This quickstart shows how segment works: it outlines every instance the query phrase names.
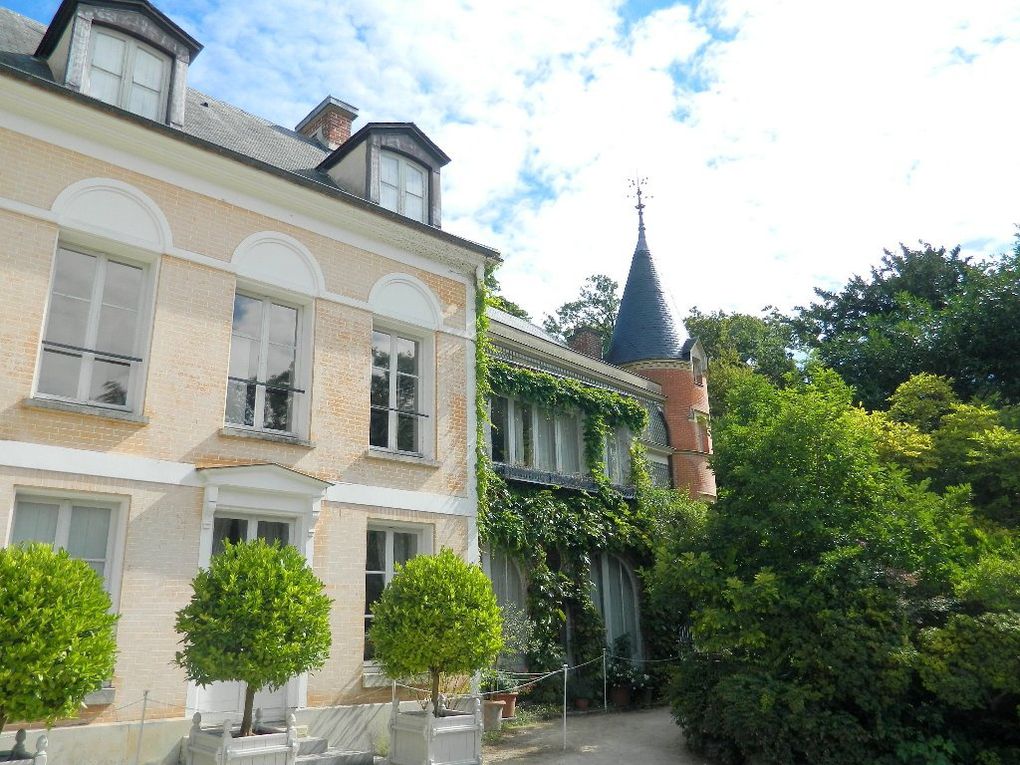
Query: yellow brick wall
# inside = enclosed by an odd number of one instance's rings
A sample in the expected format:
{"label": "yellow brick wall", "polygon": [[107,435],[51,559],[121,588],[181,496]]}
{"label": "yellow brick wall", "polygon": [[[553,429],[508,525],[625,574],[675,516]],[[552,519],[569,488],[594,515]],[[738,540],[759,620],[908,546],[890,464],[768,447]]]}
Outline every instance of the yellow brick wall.
{"label": "yellow brick wall", "polygon": [[[472,357],[468,340],[436,332],[434,448],[439,466],[367,458],[371,313],[323,299],[315,301],[310,433],[314,448],[222,435],[235,278],[229,273],[170,256],[160,258],[144,400],[145,424],[25,407],[21,402],[30,397],[58,229],[54,225],[0,209],[0,267],[6,278],[0,286],[0,371],[0,439],[21,440],[194,463],[227,464],[249,461],[272,461],[316,475],[320,478],[463,496],[467,489],[466,365]],[[133,185],[152,197],[168,217],[176,245],[225,261],[243,239],[258,231],[275,230],[291,235],[307,246],[321,265],[329,290],[365,301],[375,280],[390,272],[411,272],[435,290],[444,312],[463,327],[465,291],[463,285],[183,189],[6,131],[0,131],[0,196],[47,208],[67,185],[87,177],[113,177]]]}
{"label": "yellow brick wall", "polygon": [[117,696],[111,706],[94,708],[85,717],[98,720],[137,719],[141,705],[120,710],[116,708],[142,698],[143,691],[149,688],[151,697],[165,703],[151,707],[146,714],[155,717],[182,717],[184,710],[186,687],[184,673],[171,665],[178,639],[173,629],[175,611],[185,605],[190,597],[190,582],[197,569],[202,490],[194,487],[179,487],[20,469],[0,468],[0,531],[7,540],[16,490],[44,495],[75,491],[113,495],[128,502],[129,522],[122,557],[123,563],[119,595],[117,638],[118,652],[113,681]]}
{"label": "yellow brick wall", "polygon": [[[179,641],[173,627],[176,611],[187,603],[191,594],[190,582],[197,570],[203,489],[100,478],[78,477],[44,471],[0,468],[0,534],[8,538],[15,495],[19,491],[42,495],[79,491],[125,498],[129,513],[119,594],[118,654],[113,682],[117,694],[112,705],[90,708],[81,718],[103,722],[139,719],[140,704],[127,705],[140,700],[145,689],[150,690],[149,718],[172,718],[184,715],[187,689],[183,672],[171,664]],[[365,545],[367,525],[374,520],[422,525],[434,551],[447,546],[463,556],[467,550],[467,521],[463,517],[323,502],[314,538],[314,568],[334,602],[331,615],[334,643],[324,669],[308,677],[308,706],[388,701],[389,689],[363,688],[363,620],[365,593]]]}
{"label": "yellow brick wall", "polygon": [[426,534],[436,552],[447,546],[463,556],[467,550],[467,524],[465,518],[379,508],[369,508],[344,505],[324,502],[315,537],[314,568],[327,584],[327,594],[335,601],[332,614],[333,645],[329,659],[322,670],[308,677],[308,705],[315,706],[389,701],[390,688],[365,688],[363,684],[364,614],[365,590],[365,543],[367,526],[373,521],[426,524]]}
{"label": "yellow brick wall", "polygon": [[366,301],[371,288],[380,277],[393,272],[410,273],[425,282],[438,296],[448,323],[463,329],[466,320],[464,288],[462,284],[300,228],[287,222],[261,215],[151,177],[130,171],[12,131],[0,129],[0,196],[50,210],[59,193],[74,182],[95,177],[110,178],[127,183],[144,192],[160,207],[169,222],[175,246],[227,262],[239,244],[253,233],[270,230],[288,234],[304,244],[315,256],[322,270],[328,291]]}
{"label": "yellow brick wall", "polygon": [[[24,406],[32,390],[58,232],[57,226],[20,213],[0,211],[0,438],[205,465],[272,461],[325,479],[462,496],[468,494],[467,365],[474,360],[470,342],[449,334],[435,334],[434,465],[368,458],[371,313],[322,299],[314,301],[314,343],[310,398],[310,437],[314,448],[222,435],[235,277],[230,273],[165,254],[159,260],[152,322],[144,394],[145,424]],[[173,629],[174,613],[187,602],[198,563],[202,489],[0,467],[0,545],[8,539],[16,490],[35,487],[37,493],[79,491],[125,496],[129,512],[119,596],[118,656],[114,680],[116,698],[112,706],[91,708],[83,717],[103,721],[138,719],[140,704],[122,708],[151,690],[150,718],[182,716],[187,689],[183,673],[170,664],[178,641]],[[75,181],[94,177],[113,178],[132,185],[151,197],[168,218],[175,246],[227,262],[238,244],[253,233],[270,230],[289,234],[308,248],[320,265],[329,291],[364,302],[376,280],[391,272],[411,273],[436,292],[447,325],[466,329],[465,285],[156,179],[0,129],[0,197],[49,210],[58,194]],[[385,700],[389,691],[362,688],[365,528],[371,518],[429,525],[435,550],[448,545],[463,555],[467,549],[467,520],[461,517],[325,503],[315,535],[315,567],[333,599],[334,646],[325,669],[309,678],[309,705]]]}

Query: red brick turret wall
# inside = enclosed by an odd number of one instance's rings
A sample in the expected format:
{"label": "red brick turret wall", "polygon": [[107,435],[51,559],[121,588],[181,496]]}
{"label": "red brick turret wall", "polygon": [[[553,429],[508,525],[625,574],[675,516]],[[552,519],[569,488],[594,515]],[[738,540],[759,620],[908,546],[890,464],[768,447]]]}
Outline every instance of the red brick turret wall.
{"label": "red brick turret wall", "polygon": [[707,377],[702,385],[695,384],[690,366],[683,362],[639,362],[628,366],[629,370],[659,384],[666,398],[664,409],[672,447],[681,452],[673,455],[672,466],[674,485],[678,488],[687,488],[694,497],[707,495],[714,497],[716,493],[715,479],[708,466],[708,456],[712,451],[710,434],[705,424],[692,417],[692,409],[707,414],[709,410],[707,383]]}

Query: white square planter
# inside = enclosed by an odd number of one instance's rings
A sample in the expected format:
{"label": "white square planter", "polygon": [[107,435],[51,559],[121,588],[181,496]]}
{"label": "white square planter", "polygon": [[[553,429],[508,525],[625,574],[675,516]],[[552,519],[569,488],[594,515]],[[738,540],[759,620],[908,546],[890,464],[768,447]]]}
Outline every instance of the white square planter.
{"label": "white square planter", "polygon": [[24,729],[19,729],[15,737],[15,749],[8,751],[0,751],[0,761],[6,765],[47,765],[48,759],[47,749],[48,745],[48,737],[44,734],[39,736],[36,745],[36,750],[34,754],[28,751],[25,745],[27,733]]}
{"label": "white square planter", "polygon": [[481,740],[483,724],[480,700],[474,697],[469,704],[471,712],[447,711],[443,717],[435,718],[429,709],[425,711],[399,712],[399,701],[394,701],[390,725],[390,744],[389,761],[391,765],[481,765]]}
{"label": "white square planter", "polygon": [[299,745],[294,716],[289,714],[287,732],[280,733],[262,734],[240,738],[232,737],[233,727],[230,721],[226,721],[219,727],[202,729],[201,724],[201,713],[193,715],[193,724],[188,736],[186,765],[247,765],[294,765],[299,751]]}

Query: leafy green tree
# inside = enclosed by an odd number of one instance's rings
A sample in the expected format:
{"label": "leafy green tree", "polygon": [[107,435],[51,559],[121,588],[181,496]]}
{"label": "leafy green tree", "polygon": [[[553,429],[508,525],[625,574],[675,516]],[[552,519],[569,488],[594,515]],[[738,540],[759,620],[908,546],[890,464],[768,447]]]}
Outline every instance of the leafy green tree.
{"label": "leafy green tree", "polygon": [[953,389],[953,379],[922,372],[912,376],[898,386],[889,399],[888,413],[897,422],[914,425],[921,433],[930,433],[938,428],[943,417],[951,412],[960,401]]}
{"label": "leafy green tree", "polygon": [[577,330],[584,328],[594,329],[602,339],[603,354],[608,353],[620,304],[619,285],[616,281],[605,275],[597,274],[588,277],[583,284],[577,299],[565,303],[555,310],[554,315],[547,315],[542,323],[545,331],[566,341]]}
{"label": "leafy green tree", "polygon": [[214,556],[208,569],[199,570],[192,583],[194,592],[189,604],[177,612],[176,629],[182,636],[183,649],[176,654],[175,662],[184,669],[189,679],[203,686],[218,681],[238,681],[245,684],[245,701],[240,736],[251,735],[254,694],[263,687],[279,688],[295,675],[321,667],[328,657],[331,641],[329,617],[332,600],[323,594],[323,585],[294,546],[256,541],[235,543],[226,542],[222,553]]}
{"label": "leafy green tree", "polygon": [[709,358],[709,386],[710,406],[714,416],[719,417],[725,413],[726,391],[750,373],[761,374],[777,385],[781,385],[787,376],[797,370],[790,350],[795,343],[789,320],[774,309],[766,309],[764,316],[758,317],[747,314],[719,311],[704,313],[694,306],[685,320],[685,325],[692,336],[700,340]]}
{"label": "leafy green tree", "polygon": [[901,245],[899,254],[886,251],[879,267],[872,269],[869,277],[854,276],[839,292],[815,289],[820,301],[798,309],[793,325],[803,346],[816,352],[822,361],[837,371],[854,389],[859,400],[870,409],[879,409],[900,383],[921,372],[952,377],[958,396],[999,395],[1006,403],[1020,400],[1020,327],[1012,318],[1020,314],[1020,240],[1012,253],[981,263],[960,255],[960,247],[949,250],[922,243],[919,250]]}
{"label": "leafy green tree", "polygon": [[118,617],[110,612],[111,602],[100,578],[87,563],[71,558],[66,551],[55,551],[45,544],[27,544],[0,548],[0,652],[0,729],[9,721],[53,720],[76,714],[84,697],[99,688],[113,673],[116,647],[113,629]]}
{"label": "leafy green tree", "polygon": [[487,303],[493,307],[529,322],[531,321],[531,316],[525,309],[502,294],[500,285],[496,275],[496,267],[486,265],[484,280]]}
{"label": "leafy green tree", "polygon": [[432,708],[437,717],[441,712],[439,704],[440,683],[443,676],[473,673],[492,664],[503,643],[500,612],[489,580],[478,566],[466,563],[447,547],[437,555],[419,555],[401,566],[372,608],[373,619],[370,634],[376,657],[385,673],[392,678],[406,678],[429,674]]}
{"label": "leafy green tree", "polygon": [[[730,763],[752,756],[765,763],[963,763],[1020,757],[1020,741],[1012,711],[1020,700],[1013,683],[999,671],[976,669],[966,679],[966,693],[936,683],[937,667],[973,668],[980,652],[994,646],[993,656],[1007,656],[1015,644],[1013,617],[991,617],[986,603],[961,604],[960,596],[965,590],[1001,598],[1014,580],[1011,554],[1003,552],[994,576],[973,574],[987,557],[987,538],[972,518],[965,490],[936,494],[908,481],[904,472],[883,457],[875,432],[852,402],[852,391],[831,371],[809,367],[804,381],[779,390],[760,375],[749,376],[729,391],[728,413],[716,427],[714,468],[720,485],[719,501],[706,509],[704,522],[663,529],[649,583],[653,600],[678,623],[689,622],[692,633],[670,690],[674,711],[692,745]],[[976,619],[981,634],[964,640],[966,621],[953,612]]]}

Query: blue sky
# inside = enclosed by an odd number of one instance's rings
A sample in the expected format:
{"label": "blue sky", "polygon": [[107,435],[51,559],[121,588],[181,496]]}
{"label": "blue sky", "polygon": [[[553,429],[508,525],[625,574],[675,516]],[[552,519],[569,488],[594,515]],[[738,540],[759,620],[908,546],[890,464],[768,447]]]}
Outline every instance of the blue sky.
{"label": "blue sky", "polygon": [[[626,181],[636,173],[649,177],[648,239],[678,308],[757,310],[768,304],[786,308],[811,300],[813,286],[834,286],[867,269],[898,243],[964,244],[973,255],[992,254],[1009,248],[1019,213],[1014,186],[1020,167],[1013,94],[1020,65],[1020,3],[1004,0],[968,4],[938,0],[863,1],[843,5],[812,1],[708,0],[680,4],[662,0],[431,0],[157,0],[155,4],[206,45],[191,72],[191,85],[286,126],[293,126],[328,93],[360,107],[360,120],[413,120],[454,159],[444,171],[444,229],[500,248],[506,261],[501,276],[506,292],[538,317],[573,296],[584,277],[597,271],[625,280],[637,228]],[[22,13],[48,22],[56,0],[0,0]]]}

